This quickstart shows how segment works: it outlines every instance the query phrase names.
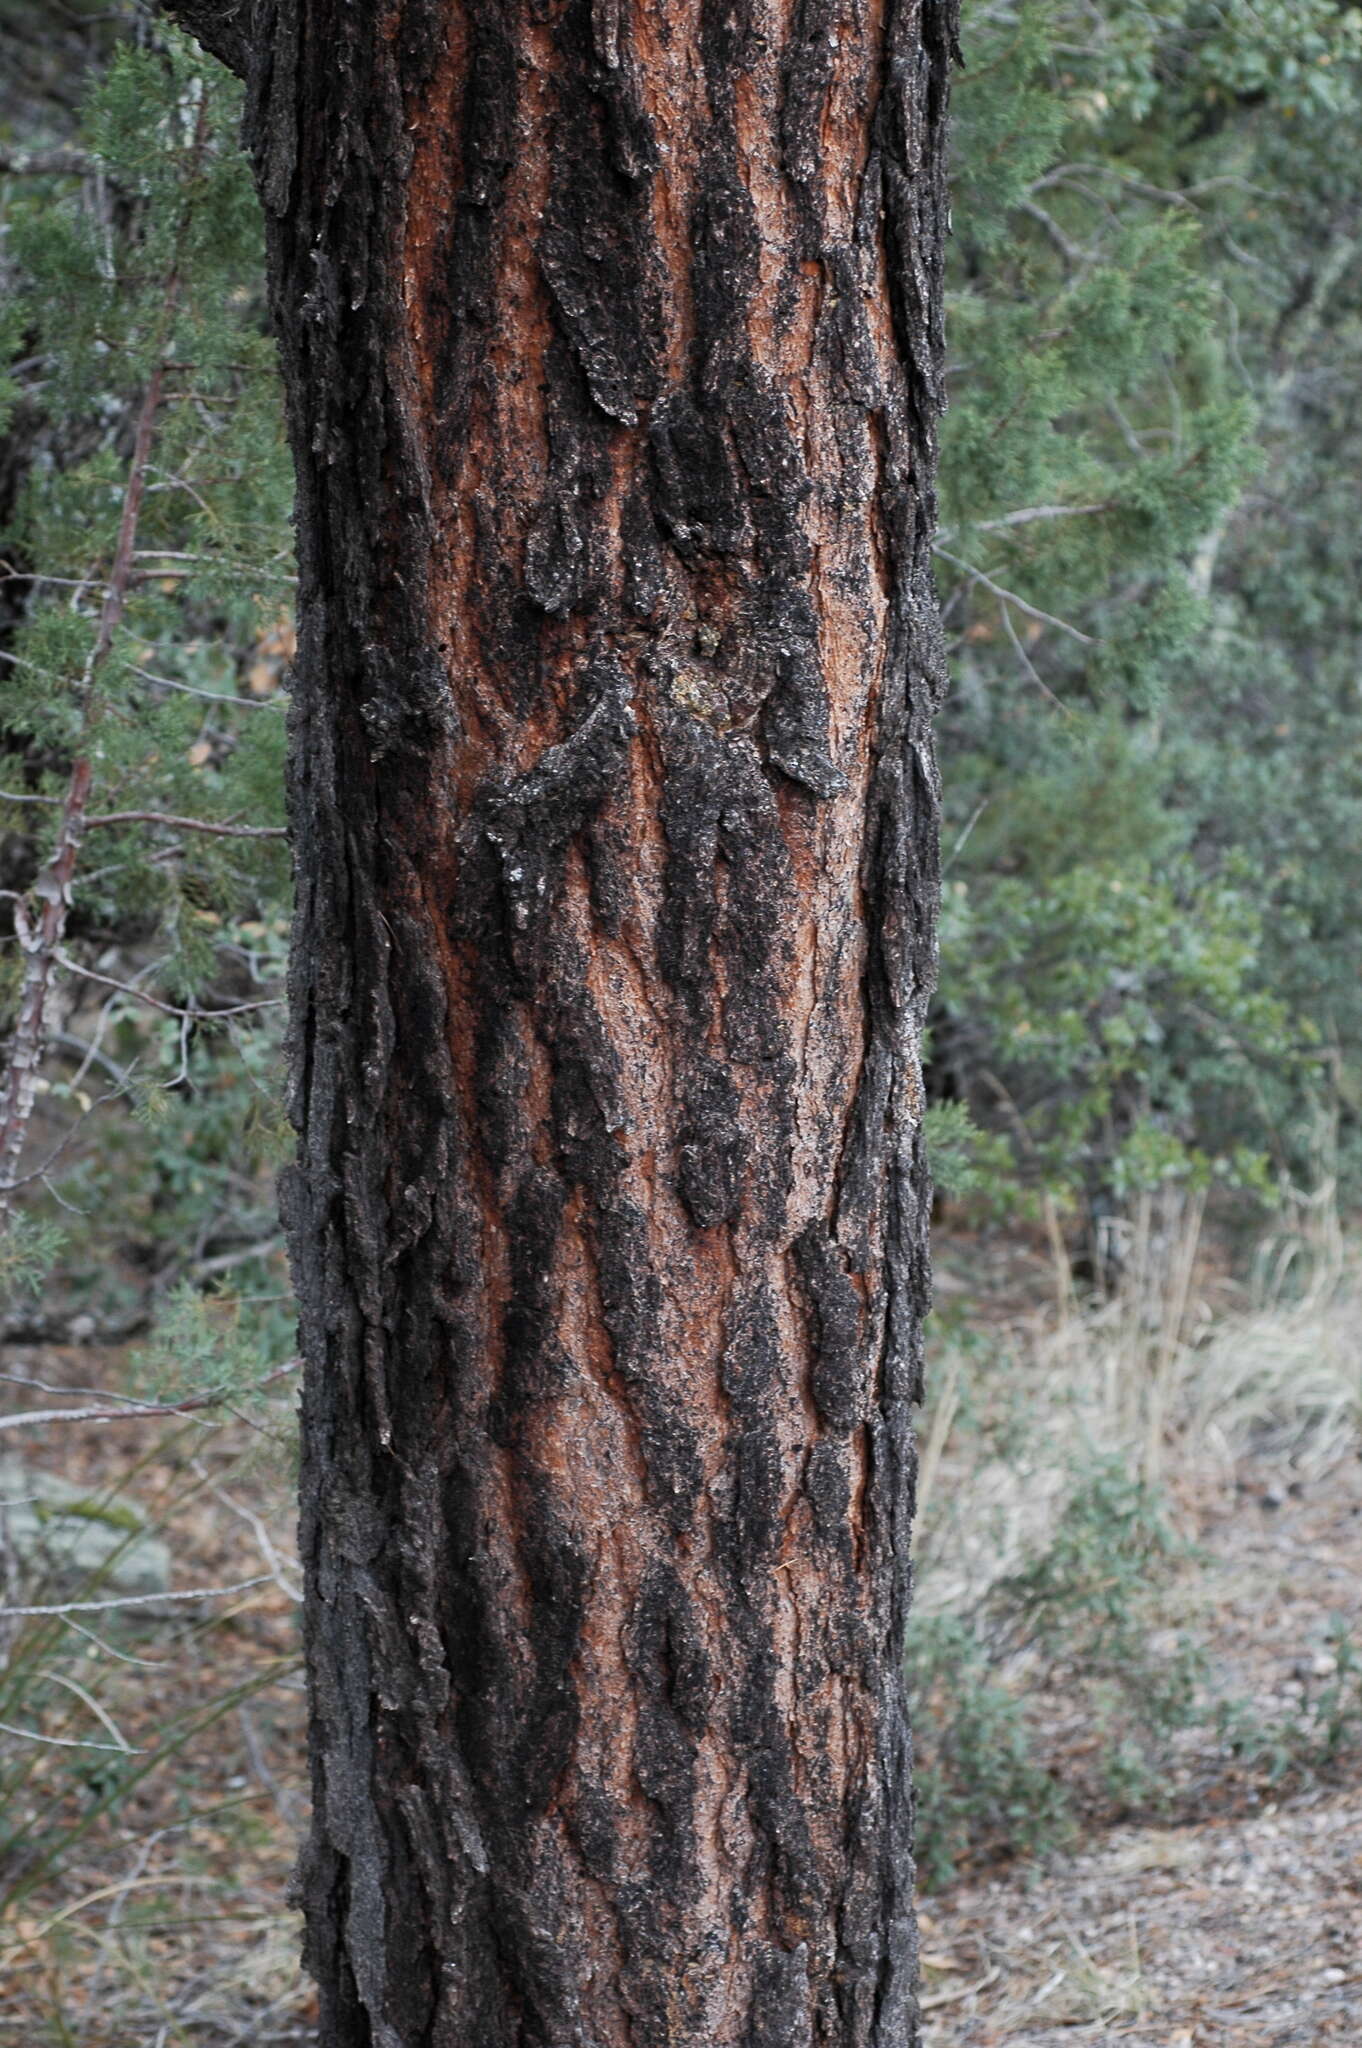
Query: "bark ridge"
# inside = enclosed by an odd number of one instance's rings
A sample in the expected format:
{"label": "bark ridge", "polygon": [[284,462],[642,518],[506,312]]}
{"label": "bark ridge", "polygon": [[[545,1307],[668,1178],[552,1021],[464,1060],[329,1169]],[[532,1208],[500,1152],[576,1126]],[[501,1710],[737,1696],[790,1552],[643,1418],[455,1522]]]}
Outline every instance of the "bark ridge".
{"label": "bark ridge", "polygon": [[908,1743],[900,1670],[927,1263],[918,1042],[935,960],[937,788],[930,724],[944,676],[930,561],[941,357],[944,126],[955,7],[941,0],[258,0],[250,111],[297,464],[301,612],[290,775],[298,874],[291,1068],[300,1157],[285,1186],[306,1356],[302,1500],[315,1812],[300,1881],[328,2048],[901,2048],[916,2040]]}

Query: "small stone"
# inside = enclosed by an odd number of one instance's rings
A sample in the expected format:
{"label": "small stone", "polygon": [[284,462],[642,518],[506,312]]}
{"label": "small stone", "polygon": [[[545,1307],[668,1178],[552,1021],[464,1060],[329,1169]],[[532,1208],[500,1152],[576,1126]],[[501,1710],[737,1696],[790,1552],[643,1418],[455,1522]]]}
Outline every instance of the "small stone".
{"label": "small stone", "polygon": [[92,1583],[98,1586],[98,1597],[166,1592],[170,1578],[170,1557],[165,1541],[148,1530],[146,1516],[136,1503],[101,1489],[75,1486],[13,1457],[0,1458],[0,1547],[12,1554],[27,1586],[73,1595]]}

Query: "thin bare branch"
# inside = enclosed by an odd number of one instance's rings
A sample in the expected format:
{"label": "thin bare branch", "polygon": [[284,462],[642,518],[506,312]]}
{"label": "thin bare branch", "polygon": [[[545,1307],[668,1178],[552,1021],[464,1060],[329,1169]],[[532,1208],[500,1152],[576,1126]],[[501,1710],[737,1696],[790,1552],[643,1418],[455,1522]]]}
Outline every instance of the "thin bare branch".
{"label": "thin bare branch", "polygon": [[[88,1103],[80,1112],[39,1166],[22,1175],[12,1175],[5,1184],[4,1193],[10,1197],[19,1189],[39,1183],[46,1183],[64,1207],[72,1208],[48,1181],[49,1175],[91,1116],[104,1107],[120,1098],[124,1091],[119,1087]],[[84,1213],[73,1208],[72,1213]]]}
{"label": "thin bare branch", "polygon": [[1066,716],[1072,716],[1072,710],[1045,682],[1032,662],[1017,633],[1012,620],[1010,607],[1004,603],[1001,607],[1001,614],[1005,630],[1019,661],[1027,675],[1052,705]]}
{"label": "thin bare branch", "polygon": [[132,662],[124,661],[122,665],[143,681],[177,692],[190,695],[221,707],[232,709],[241,708],[282,709],[286,701],[283,696],[257,697],[210,690],[150,671]]}
{"label": "thin bare branch", "polygon": [[127,1755],[135,1752],[102,1704],[85,1688],[67,1674],[49,1669],[42,1674],[49,1681],[70,1692],[80,1700],[114,1739],[117,1746]]}
{"label": "thin bare branch", "polygon": [[[119,1754],[142,1754],[144,1751],[129,1751],[125,1745],[49,1736],[37,1731],[0,1721],[0,1732],[48,1746],[85,1750],[112,1751]],[[7,1614],[31,1613],[36,1610],[4,1609],[0,1613]]]}
{"label": "thin bare branch", "polygon": [[294,1604],[301,1604],[304,1591],[289,1578],[285,1562],[276,1547],[262,1518],[250,1507],[240,1502],[213,1481],[203,1466],[202,1461],[195,1458],[192,1467],[213,1497],[232,1514],[245,1523],[252,1533],[263,1559],[280,1589]]}
{"label": "thin bare branch", "polygon": [[943,877],[948,874],[955,861],[963,851],[979,820],[988,806],[989,799],[985,798],[976,807],[964,828],[959,835],[951,852],[943,864],[942,869]]}
{"label": "thin bare branch", "polygon": [[1082,266],[1087,259],[1086,252],[1071,239],[1059,223],[1048,211],[1032,200],[1022,200],[1017,203],[1019,211],[1039,224],[1060,252],[1067,263],[1076,268]]}
{"label": "thin bare branch", "polygon": [[0,1371],[0,1383],[16,1385],[30,1391],[88,1401],[93,1390],[102,1401],[116,1402],[134,1408],[143,1405],[136,1396],[121,1394],[112,1390],[65,1387],[26,1374]]}
{"label": "thin bare branch", "polygon": [[105,1600],[44,1605],[0,1607],[0,1618],[21,1618],[64,1617],[72,1614],[113,1611],[131,1607],[158,1606],[163,1603],[228,1597],[274,1582],[273,1574],[266,1573],[247,1580],[226,1585],[113,1597]]}
{"label": "thin bare branch", "polygon": [[1024,614],[1040,623],[1054,627],[1087,647],[1096,644],[1094,638],[1066,621],[1044,611],[997,583],[989,575],[951,553],[938,544],[933,551],[976,583],[987,589],[1002,602],[1014,606]]}
{"label": "thin bare branch", "polygon": [[[229,1404],[242,1396],[239,1388],[217,1388],[176,1402],[166,1403],[141,1402],[132,1397],[117,1395],[105,1396],[101,1404],[81,1408],[36,1410],[0,1417],[0,1431],[44,1425],[54,1422],[97,1422],[174,1418]],[[248,1391],[260,1391],[298,1370],[299,1360],[294,1358],[273,1369],[254,1383]],[[2,1375],[14,1382],[17,1376]],[[37,1384],[19,1380],[18,1384]]]}
{"label": "thin bare branch", "polygon": [[[90,815],[84,819],[84,829],[89,830],[138,822],[165,826],[216,836],[250,839],[283,839],[287,837],[286,828],[242,825],[145,810],[131,810],[111,813]],[[47,795],[0,790],[0,802],[62,809],[67,799]],[[219,699],[220,702],[250,701]],[[210,693],[194,692],[200,696]]]}
{"label": "thin bare branch", "polygon": [[232,1251],[197,1260],[191,1268],[197,1281],[230,1270],[257,1259],[269,1257],[284,1247],[285,1239],[281,1232]]}
{"label": "thin bare branch", "polygon": [[56,963],[72,974],[129,995],[163,1014],[181,1018],[187,1017],[197,1022],[207,1022],[280,1006],[284,998],[267,998],[241,1004],[206,1010],[170,1004],[136,987],[83,966],[59,950],[55,955]]}
{"label": "thin bare branch", "polygon": [[1112,510],[1111,501],[1100,503],[1073,506],[1063,505],[1045,505],[1022,508],[996,519],[975,523],[975,530],[981,532],[994,532],[1025,526],[1036,522],[1097,515]]}
{"label": "thin bare branch", "polygon": [[173,1668],[173,1660],[165,1659],[149,1660],[118,1649],[92,1630],[69,1617],[64,1617],[65,1626],[94,1645],[99,1652],[112,1658],[116,1661],[140,1668],[154,1670]]}
{"label": "thin bare branch", "polygon": [[[146,549],[137,551],[135,558],[142,563],[157,565],[144,568],[142,573],[148,576],[190,574],[195,566],[210,567],[214,572],[297,585],[298,575],[274,565],[235,561],[183,550]],[[184,569],[162,568],[165,563],[183,563],[191,566]]]}
{"label": "thin bare branch", "polygon": [[222,823],[153,811],[132,810],[91,816],[87,821],[88,828],[110,827],[130,823],[148,823],[222,837],[281,840],[287,837],[287,828],[243,825],[226,822]]}

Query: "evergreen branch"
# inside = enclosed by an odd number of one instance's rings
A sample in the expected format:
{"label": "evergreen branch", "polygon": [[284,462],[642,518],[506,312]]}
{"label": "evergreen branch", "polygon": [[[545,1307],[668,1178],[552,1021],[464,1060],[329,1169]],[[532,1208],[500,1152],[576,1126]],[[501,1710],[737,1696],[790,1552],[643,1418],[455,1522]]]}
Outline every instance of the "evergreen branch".
{"label": "evergreen branch", "polygon": [[25,957],[17,1020],[12,1034],[0,1112],[0,1230],[8,1223],[17,1171],[37,1095],[39,1070],[46,1041],[48,1000],[53,966],[63,934],[92,779],[92,766],[87,754],[73,763],[67,794],[61,805],[61,821],[54,851],[38,877],[29,900],[37,905],[36,917],[30,917],[28,905],[19,901],[14,908],[15,933]]}
{"label": "evergreen branch", "polygon": [[[137,533],[184,283],[183,260],[189,217],[188,205],[181,213],[161,296],[158,348],[138,412],[110,576],[103,597],[96,637],[85,664],[81,687],[81,734],[61,810],[55,844],[28,897],[14,907],[15,934],[24,957],[17,1011],[0,1097],[0,1233],[8,1227],[13,1212],[18,1173],[37,1096],[39,1074],[48,1038],[48,1020],[54,968],[67,960],[61,951],[93,782],[92,736],[102,710],[95,681],[111,650],[123,618],[135,573]],[[208,95],[199,101],[192,155],[196,165],[208,142]],[[142,999],[165,1010],[154,997]]]}
{"label": "evergreen branch", "polygon": [[[86,747],[73,763],[65,797],[59,801],[61,820],[53,853],[35,883],[31,899],[38,907],[32,918],[26,904],[15,905],[15,929],[25,960],[18,1017],[12,1038],[0,1116],[0,1229],[8,1220],[17,1183],[16,1176],[36,1098],[39,1070],[46,1041],[48,1003],[53,966],[59,959],[94,774],[87,741],[94,714],[91,697],[95,675],[107,656],[124,612],[132,576],[136,532],[166,367],[162,359],[151,373],[138,417],[112,572],[102,608],[96,641],[86,664],[84,682]],[[181,283],[176,265],[167,284],[162,316],[168,330],[178,304]]]}

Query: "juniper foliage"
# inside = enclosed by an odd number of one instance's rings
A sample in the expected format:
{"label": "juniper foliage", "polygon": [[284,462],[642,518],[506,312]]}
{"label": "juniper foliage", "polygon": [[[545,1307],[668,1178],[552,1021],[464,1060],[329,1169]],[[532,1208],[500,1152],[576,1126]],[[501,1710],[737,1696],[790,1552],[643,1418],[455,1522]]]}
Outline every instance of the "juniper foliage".
{"label": "juniper foliage", "polygon": [[1331,1106],[1355,1150],[1362,1027],[1350,925],[1362,807],[1356,716],[1357,624],[1347,560],[1356,431],[1359,179],[1353,143],[1362,77],[1362,15],[1352,7],[1046,0],[1016,5],[966,4],[967,69],[958,98],[951,402],[944,440],[941,559],[957,682],[944,724],[950,862],[932,1091],[1010,1145],[1008,1170],[982,1173],[989,1201],[1013,1208],[1044,1191],[1089,1216],[1163,1181],[1218,1181],[1259,1194],[1322,1170],[1318,1138]]}
{"label": "juniper foliage", "polygon": [[235,1251],[273,1235],[272,1202],[251,1173],[280,1143],[275,1051],[287,898],[281,779],[290,574],[289,487],[272,339],[264,327],[258,206],[236,141],[241,112],[236,82],[165,26],[131,13],[110,48],[89,30],[93,82],[73,123],[60,98],[41,98],[0,182],[4,277],[0,571],[0,860],[10,942],[0,950],[0,1028],[14,1032],[27,953],[20,926],[68,822],[77,763],[90,767],[80,843],[44,1019],[45,1064],[19,1188],[29,1231],[63,1229],[68,1303],[106,1315],[167,1288],[187,1271],[228,1271]]}
{"label": "juniper foliage", "polygon": [[[979,1220],[1054,1199],[1074,1217],[1108,1214],[1154,1184],[1212,1182],[1261,1201],[1288,1180],[1362,1168],[1362,1006],[1351,936],[1362,842],[1350,497],[1358,464],[1360,11],[1323,1],[1146,6],[1131,0],[965,0],[966,68],[957,95],[950,377],[939,560],[956,683],[943,722],[948,821],[943,973],[929,1082],[945,1199]],[[2,885],[23,894],[50,851],[73,758],[94,712],[95,812],[139,811],[277,827],[288,628],[289,492],[271,341],[263,329],[257,209],[236,145],[237,88],[218,67],[139,7],[37,26],[28,0],[3,0],[0,31],[30,83],[0,105],[1,141],[31,161],[2,177],[6,439],[0,466],[0,788],[29,801],[0,803]],[[35,1229],[66,1228],[81,1298],[132,1300],[142,1265],[162,1283],[267,1238],[272,1227],[258,1177],[283,1142],[272,1063],[277,1012],[190,1024],[66,968],[43,1105],[53,1139],[102,1091],[119,1095],[118,1130],[63,1154],[63,1190],[86,1214],[73,1219],[39,1189],[24,1198]],[[177,1008],[220,1009],[276,993],[287,907],[283,843],[161,828],[140,819],[88,835],[68,918],[67,956]],[[126,606],[95,692],[82,695],[126,491],[136,419],[157,363],[165,370]],[[98,77],[81,107],[72,102],[72,37]],[[13,1017],[19,950],[0,947],[0,1003]],[[1323,1130],[1342,1133],[1338,1159],[1320,1158]]]}

